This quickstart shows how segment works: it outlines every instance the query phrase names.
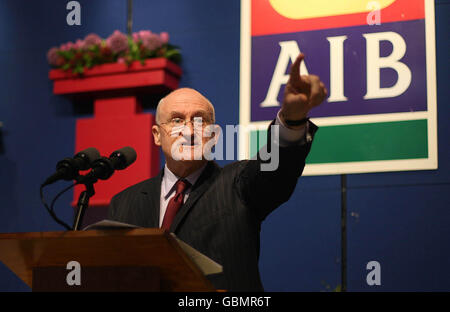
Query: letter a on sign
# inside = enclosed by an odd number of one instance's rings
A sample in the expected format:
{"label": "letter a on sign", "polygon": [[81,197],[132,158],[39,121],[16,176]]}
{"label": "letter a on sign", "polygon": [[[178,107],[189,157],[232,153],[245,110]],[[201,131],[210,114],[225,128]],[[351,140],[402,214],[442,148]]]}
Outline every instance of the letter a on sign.
{"label": "letter a on sign", "polygon": [[[288,68],[289,61],[294,62],[296,58],[300,53],[300,50],[298,46],[296,41],[287,41],[285,42],[280,42],[279,44],[281,48],[277,63],[271,81],[265,100],[261,103],[261,107],[279,106],[280,104],[277,99],[280,89],[282,85],[288,83],[289,76],[286,72]],[[306,67],[305,62],[301,62],[300,73],[304,75],[308,75],[308,71]]]}
{"label": "letter a on sign", "polygon": [[370,10],[372,10],[367,16],[366,20],[368,25],[381,25],[381,10],[380,12],[381,7],[379,3],[376,1],[372,1],[368,3],[367,4],[366,8]]}
{"label": "letter a on sign", "polygon": [[71,261],[67,263],[66,268],[68,270],[72,270],[67,274],[66,278],[66,281],[69,286],[80,285],[81,285],[81,266],[79,262],[75,261]]}
{"label": "letter a on sign", "polygon": [[77,25],[81,25],[81,6],[79,2],[77,1],[71,1],[67,3],[66,9],[68,10],[72,10],[67,15],[66,20],[68,25],[70,26]]}
{"label": "letter a on sign", "polygon": [[381,285],[381,267],[379,262],[375,261],[371,261],[367,264],[366,269],[368,270],[372,270],[372,271],[368,273],[366,280],[368,285],[370,286],[377,285]]}

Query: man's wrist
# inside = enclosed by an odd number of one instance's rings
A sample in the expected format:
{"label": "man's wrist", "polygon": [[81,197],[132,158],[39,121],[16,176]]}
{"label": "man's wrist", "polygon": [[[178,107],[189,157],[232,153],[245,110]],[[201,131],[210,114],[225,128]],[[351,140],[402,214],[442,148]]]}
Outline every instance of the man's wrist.
{"label": "man's wrist", "polygon": [[309,119],[307,116],[307,113],[303,113],[292,115],[294,114],[287,114],[282,110],[280,110],[279,115],[279,117],[283,124],[287,127],[293,129],[302,129],[306,124]]}
{"label": "man's wrist", "polygon": [[281,147],[284,147],[292,145],[304,144],[306,141],[306,136],[305,134],[308,130],[308,122],[299,127],[294,128],[290,127],[287,127],[285,123],[281,120],[280,111],[278,111],[277,116],[275,121],[275,125],[279,125],[279,143]]}

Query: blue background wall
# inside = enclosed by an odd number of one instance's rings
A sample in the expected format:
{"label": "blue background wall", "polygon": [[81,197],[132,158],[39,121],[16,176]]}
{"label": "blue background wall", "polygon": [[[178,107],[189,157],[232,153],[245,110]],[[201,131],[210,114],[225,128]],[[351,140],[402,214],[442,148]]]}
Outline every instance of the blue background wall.
{"label": "blue background wall", "polygon": [[[0,150],[0,232],[50,231],[62,229],[49,217],[39,200],[38,186],[54,168],[57,161],[74,153],[74,138],[75,120],[81,113],[69,100],[52,94],[52,84],[48,79],[47,50],[52,46],[82,38],[92,31],[105,38],[116,29],[126,32],[126,0],[79,1],[82,7],[82,26],[67,26],[66,21],[66,1],[46,0],[42,1],[7,0],[0,3],[0,120],[4,123]],[[435,171],[423,171],[348,175],[348,290],[353,291],[385,291],[450,290],[450,211],[449,124],[450,108],[448,104],[449,93],[450,49],[448,40],[450,0],[436,1],[436,25],[438,104],[439,169]],[[340,282],[340,176],[302,177],[291,200],[268,217],[263,226],[260,265],[262,278],[267,291],[332,291]],[[189,86],[200,90],[215,104],[218,123],[223,127],[227,124],[237,124],[239,116],[239,67],[240,1],[176,0],[156,1],[134,0],[133,30],[149,29],[155,32],[168,31],[172,42],[182,47],[184,73],[180,86]],[[0,262],[0,291],[28,291],[27,287]],[[381,263],[381,286],[367,286],[366,281],[366,264],[373,259]],[[72,210],[69,205],[72,194],[62,197],[57,208],[58,213],[66,222],[71,222]],[[64,186],[58,183],[46,193],[48,198]]]}

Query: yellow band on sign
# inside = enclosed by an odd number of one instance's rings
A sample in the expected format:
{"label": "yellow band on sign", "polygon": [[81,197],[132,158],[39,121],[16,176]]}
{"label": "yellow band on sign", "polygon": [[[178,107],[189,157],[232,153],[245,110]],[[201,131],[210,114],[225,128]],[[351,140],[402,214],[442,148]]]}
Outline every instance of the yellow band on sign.
{"label": "yellow band on sign", "polygon": [[281,15],[287,18],[294,19],[301,19],[323,17],[368,12],[375,10],[380,10],[387,7],[397,0],[269,0],[272,7]]}

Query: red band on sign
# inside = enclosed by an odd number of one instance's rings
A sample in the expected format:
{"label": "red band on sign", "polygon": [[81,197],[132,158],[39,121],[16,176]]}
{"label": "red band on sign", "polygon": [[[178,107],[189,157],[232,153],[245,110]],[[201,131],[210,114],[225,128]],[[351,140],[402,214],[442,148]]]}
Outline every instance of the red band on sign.
{"label": "red band on sign", "polygon": [[[269,0],[251,0],[251,35],[255,36],[296,32],[353,26],[366,25],[368,12],[324,17],[301,19],[292,19],[284,17],[274,10]],[[396,0],[395,2],[380,11],[381,15],[381,22],[384,23],[421,19],[425,18],[424,0]]]}

